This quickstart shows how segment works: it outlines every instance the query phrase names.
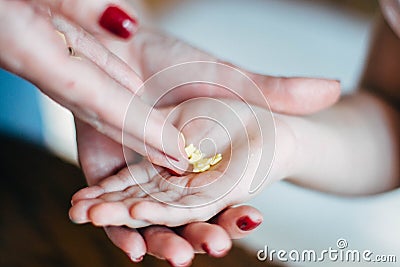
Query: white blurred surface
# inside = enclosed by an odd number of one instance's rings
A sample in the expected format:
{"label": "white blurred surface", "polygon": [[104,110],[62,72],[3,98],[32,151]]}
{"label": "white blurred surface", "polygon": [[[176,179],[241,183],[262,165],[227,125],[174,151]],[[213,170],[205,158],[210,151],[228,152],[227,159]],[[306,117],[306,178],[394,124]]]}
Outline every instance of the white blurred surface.
{"label": "white blurred surface", "polygon": [[[347,12],[309,1],[294,1],[260,0],[236,1],[195,0],[191,1],[175,1],[172,7],[159,10],[154,18],[154,25],[222,58],[254,71],[272,75],[295,76],[313,76],[340,79],[345,92],[349,92],[356,87],[365,57],[373,18]],[[271,249],[301,250],[312,249],[319,251],[331,247],[336,248],[336,239],[345,238],[349,244],[349,249],[370,250],[377,254],[395,254],[400,261],[400,191],[367,198],[349,199],[330,196],[302,189],[286,183],[274,184],[250,202],[263,212],[265,221],[258,231],[241,241],[249,246],[254,253],[266,245]],[[71,118],[64,118],[68,126],[57,126],[56,130],[49,131],[52,146],[62,143],[61,137],[73,133]],[[357,266],[349,263],[331,263],[327,261],[319,265],[330,266]],[[376,265],[370,263],[368,266],[396,266],[396,264]],[[300,263],[299,266],[308,266],[312,263]]]}

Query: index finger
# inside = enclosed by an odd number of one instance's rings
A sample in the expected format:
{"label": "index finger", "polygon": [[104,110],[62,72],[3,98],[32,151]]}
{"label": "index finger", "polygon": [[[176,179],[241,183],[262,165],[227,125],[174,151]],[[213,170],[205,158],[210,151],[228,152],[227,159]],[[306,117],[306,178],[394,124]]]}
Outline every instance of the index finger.
{"label": "index finger", "polygon": [[[5,68],[33,82],[49,96],[69,109],[81,119],[87,122],[99,130],[108,128],[103,126],[111,125],[122,131],[126,111],[134,94],[111,77],[91,61],[69,57],[65,45],[55,32],[50,22],[40,15],[28,3],[17,1],[0,1],[0,29],[3,33],[0,37],[0,45],[7,48],[7,52],[0,54],[0,61]],[[164,118],[156,109],[146,120],[151,126],[152,132],[146,138],[146,142],[156,149],[176,159],[182,158],[178,145],[173,145],[180,135],[178,130],[168,122],[163,126]],[[142,120],[136,125],[129,125],[126,129],[128,133],[142,141],[144,140],[143,126],[145,122],[141,115],[149,113],[152,109],[136,97],[135,102],[135,109],[137,106],[136,118]],[[171,141],[167,146],[163,147],[162,139],[163,127]],[[115,140],[122,143],[122,136],[118,136]],[[18,12],[21,16],[16,19],[14,14]],[[26,31],[27,27],[33,30]],[[104,133],[110,136],[109,131]]]}

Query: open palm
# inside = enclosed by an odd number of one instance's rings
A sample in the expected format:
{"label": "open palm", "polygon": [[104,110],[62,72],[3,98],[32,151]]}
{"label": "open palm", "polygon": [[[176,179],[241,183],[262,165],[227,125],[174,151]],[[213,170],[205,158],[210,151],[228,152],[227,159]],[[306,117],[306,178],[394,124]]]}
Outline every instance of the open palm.
{"label": "open palm", "polygon": [[[247,200],[260,188],[268,174],[273,180],[282,174],[285,159],[280,159],[275,165],[279,167],[269,170],[275,154],[275,123],[270,111],[249,105],[243,102],[229,100],[225,101],[205,98],[196,98],[183,103],[174,108],[162,109],[168,118],[185,134],[187,143],[193,143],[209,156],[218,153],[223,153],[223,160],[204,173],[193,173],[189,172],[182,176],[174,176],[167,170],[161,167],[155,166],[145,159],[138,163],[130,165],[115,175],[111,176],[95,186],[86,188],[78,192],[74,197],[75,201],[70,213],[73,220],[79,223],[90,221],[96,225],[124,225],[137,228],[153,224],[160,224],[170,226],[179,226],[190,222],[207,220],[228,206],[240,203]],[[290,151],[286,151],[282,154],[290,155]],[[125,156],[129,155],[130,151],[125,151]],[[280,132],[285,128],[280,126]]]}
{"label": "open palm", "polygon": [[[103,40],[105,45],[127,64],[123,64],[112,54],[100,46],[84,33],[73,27],[65,27],[64,32],[77,54],[94,62],[105,72],[121,84],[129,88],[133,69],[145,80],[157,72],[172,65],[190,61],[218,61],[217,59],[174,38],[149,31],[142,28],[129,44]],[[83,190],[74,196],[74,207],[71,211],[75,220],[83,223],[89,221],[107,224],[106,218],[113,218],[114,211],[103,218],[101,211],[107,211],[102,204],[106,206],[110,203],[96,196],[121,195],[124,189],[134,188],[137,183],[131,177],[130,170],[134,169],[142,180],[150,179],[150,175],[146,170],[153,171],[152,175],[165,172],[161,169],[155,169],[148,162],[144,161],[138,165],[131,165],[114,176],[125,165],[119,144],[107,138],[92,128],[80,122],[77,126],[77,135],[80,161],[89,185],[99,185]],[[111,240],[134,259],[146,252],[174,262],[184,255],[186,259],[192,257],[193,249],[198,252],[205,251],[202,245],[207,244],[209,248],[223,247],[228,248],[229,238],[243,237],[249,231],[243,231],[236,226],[240,219],[249,216],[260,223],[261,215],[254,208],[242,206],[228,209],[213,219],[218,225],[203,223],[187,224],[179,234],[166,227],[150,226],[139,231],[122,227],[107,227],[106,231]],[[332,105],[337,99],[340,92],[340,85],[335,81],[307,78],[284,78],[259,75],[241,70],[254,80],[268,99],[273,111],[292,114],[311,114]],[[174,105],[195,96],[226,96],[225,91],[215,87],[210,90],[200,90],[195,86],[188,86],[186,92],[175,91],[168,95],[158,106]],[[128,211],[121,198],[119,202],[113,202],[126,214],[121,221],[112,220],[114,225],[148,225],[146,221],[133,220]],[[200,184],[204,184],[206,180],[201,176],[217,171],[230,156],[230,151],[226,151],[221,166],[202,175],[192,177]],[[190,177],[182,178],[171,176],[168,179],[176,184],[191,181]],[[160,94],[161,87],[155,87],[146,94],[151,99]],[[211,212],[204,212],[201,217],[208,217],[223,206],[220,200]],[[197,136],[188,134],[184,129],[188,139],[187,143],[196,141],[189,138]],[[257,99],[251,98],[247,100],[257,105]],[[166,193],[163,197],[171,203],[171,199]],[[158,246],[160,238],[166,246]],[[211,249],[211,255],[222,255],[213,251],[217,251]],[[225,199],[235,203],[240,199]],[[217,174],[213,180],[221,180]],[[207,202],[203,199],[197,198],[202,203]],[[173,246],[173,251],[165,249]],[[170,239],[165,240],[166,234]],[[147,200],[154,200],[148,196]],[[89,206],[83,207],[86,202]],[[223,152],[222,148],[217,152]],[[79,201],[91,198],[91,200]],[[97,209],[95,203],[99,204]],[[115,213],[120,214],[117,209]]]}

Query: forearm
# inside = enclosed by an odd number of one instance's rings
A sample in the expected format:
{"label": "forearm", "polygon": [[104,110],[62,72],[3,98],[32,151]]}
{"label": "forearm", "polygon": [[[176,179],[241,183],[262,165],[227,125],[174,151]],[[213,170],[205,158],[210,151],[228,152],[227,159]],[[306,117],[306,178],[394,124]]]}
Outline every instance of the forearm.
{"label": "forearm", "polygon": [[399,124],[399,113],[384,102],[372,95],[364,93],[359,93],[343,99],[336,105],[330,109],[313,116],[303,118],[299,117],[277,116],[278,120],[282,119],[293,131],[295,142],[294,164],[292,168],[292,172],[288,180],[299,185],[323,191],[339,194],[349,194],[354,195],[379,193],[395,188],[400,185],[399,164],[400,153],[399,144],[400,129]]}
{"label": "forearm", "polygon": [[391,28],[385,20],[381,18],[376,26],[365,68],[361,82],[361,88],[373,93],[381,97],[399,109],[400,101],[400,39]]}

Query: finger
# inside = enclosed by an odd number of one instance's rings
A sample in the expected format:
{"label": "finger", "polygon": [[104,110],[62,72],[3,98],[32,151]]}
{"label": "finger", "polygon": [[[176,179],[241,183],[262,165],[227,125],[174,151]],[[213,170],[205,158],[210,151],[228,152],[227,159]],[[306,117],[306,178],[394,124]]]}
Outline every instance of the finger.
{"label": "finger", "polygon": [[250,206],[244,205],[243,206],[233,207],[228,208],[217,215],[215,217],[212,221],[224,229],[231,239],[239,239],[245,237],[258,227],[262,223],[263,219],[262,214],[256,209]]}
{"label": "finger", "polygon": [[[138,139],[163,153],[173,160],[176,168],[182,169],[186,167],[182,151],[184,146],[180,139],[180,132],[167,121],[159,111],[152,108],[143,103],[139,97],[133,97],[130,93],[109,77],[84,60],[77,62],[71,60],[64,64],[64,69],[65,73],[54,72],[49,74],[53,76],[59,86],[56,92],[52,91],[56,84],[43,83],[37,82],[38,85],[47,92],[56,93],[52,97],[62,103],[73,111],[75,115],[93,126],[99,131],[108,135],[118,142],[122,144],[122,138],[131,139]],[[125,145],[140,153],[142,146],[136,142],[130,142]],[[170,165],[166,158],[163,166],[171,168],[171,162]],[[113,129],[122,129],[125,133],[120,135]],[[148,156],[146,152],[143,156]],[[76,80],[75,77],[81,77]]]}
{"label": "finger", "polygon": [[[276,77],[252,73],[233,65],[219,60],[203,52],[173,38],[154,33],[146,30],[141,30],[134,41],[137,46],[135,50],[141,53],[142,61],[149,64],[142,64],[144,78],[149,77],[168,67],[186,62],[199,62],[199,64],[188,64],[181,68],[170,69],[169,74],[173,71],[178,72],[169,80],[183,82],[181,77],[185,77],[187,85],[183,86],[178,90],[171,91],[158,103],[165,105],[176,104],[194,97],[215,97],[236,98],[240,97],[250,103],[265,107],[265,98],[272,110],[277,112],[295,115],[303,115],[315,113],[332,105],[337,101],[340,95],[340,82],[335,80],[312,78],[292,78]],[[159,83],[153,81],[152,88],[147,88],[144,93],[149,101],[153,102],[161,96],[170,87],[166,85],[164,79],[160,79]],[[208,81],[209,84],[189,83],[187,81]],[[161,51],[169,51],[163,54],[163,58],[158,56]],[[254,86],[251,80],[257,85],[260,91]],[[215,86],[210,83],[219,84],[224,86]]]}
{"label": "finger", "polygon": [[[131,102],[132,94],[93,64],[85,59],[79,60],[68,56],[62,40],[54,31],[48,21],[41,17],[30,7],[19,1],[7,1],[7,6],[3,0],[0,4],[1,8],[1,28],[3,33],[0,38],[0,45],[9,47],[7,53],[1,53],[1,61],[7,69],[24,77],[36,84],[49,96],[73,111],[79,118],[89,123],[101,132],[104,125],[110,125],[119,129],[125,129],[128,134],[145,141],[144,130],[146,125],[146,142],[151,143],[153,147],[174,158],[184,160],[177,144],[180,137],[179,132],[169,123],[164,124],[164,118],[159,112],[147,106],[137,97]],[[129,109],[128,122],[124,128],[125,112],[130,104],[135,106]],[[21,13],[21,18],[14,20],[13,12]],[[34,28],[35,31],[25,31],[29,27]],[[122,143],[121,135],[116,141]],[[164,145],[162,140],[171,140]],[[3,12],[3,8],[9,12]],[[148,118],[144,115],[148,114]]]}
{"label": "finger", "polygon": [[[84,199],[97,198],[102,196],[102,199],[109,201],[118,201],[130,197],[143,197],[147,185],[154,187],[154,185],[147,183],[160,171],[160,167],[153,165],[147,161],[142,161],[141,163],[133,165],[123,169],[119,172],[101,181],[95,185],[80,190],[72,196],[73,203]],[[120,199],[114,199],[110,197],[111,193],[121,194]],[[143,192],[142,195],[138,193]]]}
{"label": "finger", "polygon": [[74,223],[81,224],[87,223],[91,221],[91,220],[88,215],[88,212],[89,208],[96,204],[98,204],[104,202],[100,199],[95,198],[97,199],[92,199],[83,201],[79,201],[73,204],[75,205],[71,207],[69,211],[69,217]]}
{"label": "finger", "polygon": [[172,266],[189,266],[191,263],[194,256],[194,252],[192,246],[184,239],[175,233],[170,229],[166,227],[158,226],[152,226],[145,228],[141,231],[147,245],[147,250],[149,254],[153,255],[158,258],[167,260]]}
{"label": "finger", "polygon": [[117,37],[124,39],[128,39],[134,35],[138,27],[138,22],[136,18],[135,13],[132,9],[126,2],[117,0],[101,0],[91,1],[69,0],[62,0],[58,1],[48,0],[35,0],[35,1],[48,6],[51,7],[52,11],[57,11],[83,28],[92,34],[97,35],[107,35]]}
{"label": "finger", "polygon": [[[126,87],[133,92],[136,93],[142,85],[142,82],[138,75],[125,63],[103,46],[97,42],[94,38],[62,18],[57,16],[52,19],[58,29],[66,35],[68,40],[68,44],[72,46],[77,53],[81,53],[83,54],[97,64],[98,66],[122,85]],[[169,168],[179,174],[183,172],[183,170],[187,169],[187,165],[185,161],[179,164],[170,161],[160,152],[152,147],[146,147],[139,139],[126,136],[125,143],[131,147],[135,147],[136,151],[143,155],[147,154],[149,160],[155,164]],[[121,136],[121,133],[117,129],[105,126],[108,128],[107,133],[112,131],[114,136]],[[90,134],[95,134],[92,130]]]}
{"label": "finger", "polygon": [[107,235],[112,242],[119,248],[127,254],[130,259],[134,262],[138,263],[138,262],[142,261],[143,257],[146,253],[146,245],[144,240],[140,233],[138,233],[136,229],[130,229],[132,228],[109,226],[111,227],[105,227],[104,229]]}
{"label": "finger", "polygon": [[[256,74],[249,74],[249,77],[257,84],[268,101],[271,108],[274,112],[296,115],[303,115],[312,114],[329,107],[338,101],[340,94],[340,82],[336,80],[312,78],[291,78],[267,76]],[[258,104],[255,100],[254,104]]]}
{"label": "finger", "polygon": [[149,223],[141,220],[135,219],[131,217],[129,212],[126,207],[122,202],[107,202],[101,199],[97,198],[96,199],[82,200],[76,202],[70,209],[69,213],[70,219],[74,222],[78,224],[82,224],[90,222],[96,226],[127,226],[131,228],[137,228],[144,227],[149,225]]}
{"label": "finger", "polygon": [[92,186],[90,187],[84,188],[75,193],[72,197],[71,201],[71,205],[74,206],[78,201],[86,199],[94,199],[98,197],[103,194],[104,194],[104,189],[100,186]]}
{"label": "finger", "polygon": [[[113,140],[121,140],[121,136],[123,136],[123,142],[125,147],[123,151],[121,147],[119,148],[123,156],[126,160],[125,165],[129,164],[133,162],[137,162],[142,159],[140,156],[134,153],[127,148],[129,147],[134,147],[136,152],[146,157],[148,161],[156,165],[165,167],[172,170],[176,173],[181,174],[188,168],[187,160],[185,159],[181,160],[178,162],[175,160],[168,157],[163,153],[151,146],[147,145],[137,138],[128,134],[123,134],[122,131],[114,127],[107,125],[102,126],[102,131],[106,133],[112,139],[107,142],[117,142]],[[93,132],[99,132],[92,127],[92,131],[87,135],[89,139],[91,134],[96,134]],[[120,163],[120,168],[116,170],[123,168],[123,163]],[[183,146],[183,142],[181,142],[180,146]],[[88,140],[89,144],[92,140]],[[107,137],[102,137],[103,140]],[[78,144],[78,150],[79,148],[79,142]],[[153,169],[157,167],[152,167]]]}
{"label": "finger", "polygon": [[[206,221],[219,212],[215,207],[210,205],[206,206],[196,207],[184,207],[174,206],[162,203],[150,201],[151,200],[144,200],[142,201],[136,201],[134,204],[130,204],[128,208],[131,218],[147,222],[149,224],[156,224],[165,225],[171,227],[180,226],[192,222],[202,221]],[[192,202],[195,203],[202,203],[201,201],[199,202]],[[172,213],[175,216],[171,216]]]}
{"label": "finger", "polygon": [[[127,88],[131,91],[136,94],[140,93],[140,89],[143,84],[142,80],[134,70],[108,49],[103,46],[98,40],[78,26],[70,21],[68,21],[62,17],[56,15],[52,17],[52,21],[57,30],[61,32],[65,35],[68,46],[71,46],[77,55],[82,54],[87,58],[96,63],[100,68],[123,86]],[[122,49],[121,49],[117,52],[122,53]]]}
{"label": "finger", "polygon": [[196,252],[205,252],[210,255],[216,257],[221,257],[225,255],[230,249],[232,245],[231,239],[224,229],[220,226],[203,222],[195,222],[181,227],[178,232],[182,237],[190,243]]}

